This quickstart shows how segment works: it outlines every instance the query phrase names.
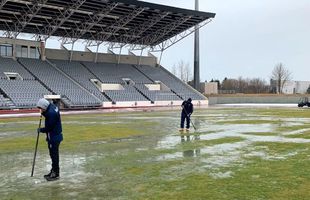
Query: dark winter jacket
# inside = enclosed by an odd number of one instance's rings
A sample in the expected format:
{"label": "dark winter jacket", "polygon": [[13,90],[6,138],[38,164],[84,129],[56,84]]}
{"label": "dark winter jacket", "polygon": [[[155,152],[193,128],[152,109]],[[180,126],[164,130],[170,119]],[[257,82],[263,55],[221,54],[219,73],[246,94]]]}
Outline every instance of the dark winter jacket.
{"label": "dark winter jacket", "polygon": [[189,115],[191,115],[193,112],[193,103],[192,105],[191,101],[187,101],[189,100],[185,101],[182,103],[182,109],[183,107],[182,112],[182,114]]}
{"label": "dark winter jacket", "polygon": [[42,113],[42,114],[45,118],[45,127],[40,129],[40,132],[47,133],[47,141],[52,143],[55,142],[60,142],[63,140],[62,129],[61,120],[59,110],[54,104],[49,104],[45,112]]}

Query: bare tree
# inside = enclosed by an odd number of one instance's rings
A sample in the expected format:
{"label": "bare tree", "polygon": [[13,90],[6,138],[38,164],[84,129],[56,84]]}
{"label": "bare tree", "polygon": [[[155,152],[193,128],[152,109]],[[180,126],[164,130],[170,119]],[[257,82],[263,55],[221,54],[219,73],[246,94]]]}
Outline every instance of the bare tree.
{"label": "bare tree", "polygon": [[182,80],[186,82],[186,83],[192,80],[193,78],[192,79],[192,75],[189,65],[189,63],[186,63],[184,67],[184,80]]}
{"label": "bare tree", "polygon": [[171,72],[172,74],[178,77],[177,68],[176,70],[176,65],[173,65]]}
{"label": "bare tree", "polygon": [[180,75],[179,77],[183,82],[185,78],[185,69],[184,71],[185,67],[185,64],[183,60],[181,60],[178,64],[177,68],[179,71],[179,75]]}
{"label": "bare tree", "polygon": [[265,92],[265,88],[266,82],[263,80],[259,78],[255,78],[251,80],[249,80],[249,85],[251,89],[251,93],[260,93]]}
{"label": "bare tree", "polygon": [[259,78],[255,78],[251,79],[247,78],[245,79],[240,76],[238,79],[234,79],[226,78],[224,79],[221,85],[221,88],[222,92],[227,93],[243,93],[247,94],[264,93],[268,93],[269,91],[269,86],[266,84],[265,80]]}
{"label": "bare tree", "polygon": [[238,81],[235,79],[228,79],[226,76],[225,78],[222,82],[221,87],[222,90],[230,91],[228,90],[234,91],[234,93],[235,93],[238,87]]}
{"label": "bare tree", "polygon": [[237,81],[238,81],[238,92],[241,93],[245,93],[248,87],[248,82],[240,76]]}
{"label": "bare tree", "polygon": [[174,65],[171,71],[171,73],[178,77],[179,78],[183,81],[187,83],[188,82],[191,80],[192,80],[192,75],[189,65],[189,63],[185,63],[182,59],[177,65]]}
{"label": "bare tree", "polygon": [[282,63],[278,63],[274,68],[272,72],[272,76],[271,78],[276,82],[277,92],[278,93],[282,93],[283,87],[284,86],[286,82],[290,81],[292,79],[291,76],[291,72],[287,69],[286,69]]}

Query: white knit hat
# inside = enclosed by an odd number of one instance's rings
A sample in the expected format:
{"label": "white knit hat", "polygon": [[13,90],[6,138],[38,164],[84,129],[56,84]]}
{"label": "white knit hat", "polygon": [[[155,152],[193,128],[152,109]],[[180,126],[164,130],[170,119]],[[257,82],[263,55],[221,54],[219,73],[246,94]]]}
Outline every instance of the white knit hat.
{"label": "white knit hat", "polygon": [[46,110],[50,103],[50,102],[45,99],[46,98],[41,98],[37,103],[37,107],[42,109]]}

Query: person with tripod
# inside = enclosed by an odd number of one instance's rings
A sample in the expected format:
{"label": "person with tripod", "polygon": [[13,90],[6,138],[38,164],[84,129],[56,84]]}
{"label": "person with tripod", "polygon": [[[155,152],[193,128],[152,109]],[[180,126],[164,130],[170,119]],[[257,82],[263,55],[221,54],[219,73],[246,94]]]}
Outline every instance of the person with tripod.
{"label": "person with tripod", "polygon": [[47,181],[51,181],[59,179],[59,146],[61,142],[63,139],[62,131],[62,127],[59,109],[58,107],[48,101],[44,98],[43,98],[38,101],[37,106],[41,110],[41,114],[45,117],[45,127],[43,128],[38,128],[38,133],[46,133],[46,139],[48,146],[50,156],[52,163],[52,168],[48,174],[44,175],[44,177]]}
{"label": "person with tripod", "polygon": [[186,118],[186,131],[189,131],[190,125],[190,117],[193,112],[193,107],[192,100],[190,97],[189,99],[184,101],[181,106],[182,108],[181,118],[180,131],[183,131],[184,129],[184,124]]}

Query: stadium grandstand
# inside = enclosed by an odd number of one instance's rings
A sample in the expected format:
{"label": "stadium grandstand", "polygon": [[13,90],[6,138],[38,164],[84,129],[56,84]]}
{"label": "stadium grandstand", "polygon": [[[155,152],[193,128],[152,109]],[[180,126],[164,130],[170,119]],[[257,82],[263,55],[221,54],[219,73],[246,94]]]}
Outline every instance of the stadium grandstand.
{"label": "stadium grandstand", "polygon": [[[2,0],[0,6],[0,28],[2,36],[0,40],[0,109],[33,109],[38,99],[44,97],[57,101],[64,108],[136,107],[143,106],[164,106],[179,105],[190,96],[195,104],[207,104],[207,99],[197,91],[176,77],[160,65],[160,60],[151,54],[147,56],[142,56],[142,51],[157,52],[162,52],[169,47],[209,23],[216,14],[178,8],[133,0],[25,0]],[[137,55],[131,53],[127,55],[116,54],[111,51],[104,53],[98,50],[100,45],[106,45],[110,50],[120,49],[127,47],[131,52],[139,50],[141,54]],[[47,40],[56,37],[61,41],[63,49],[51,49],[45,48]],[[76,51],[72,49],[78,40],[83,40],[85,45],[85,51]],[[23,34],[31,35],[26,41],[19,36]],[[71,49],[65,48],[66,43],[72,45]],[[96,47],[97,51],[91,51],[89,47]]]}

